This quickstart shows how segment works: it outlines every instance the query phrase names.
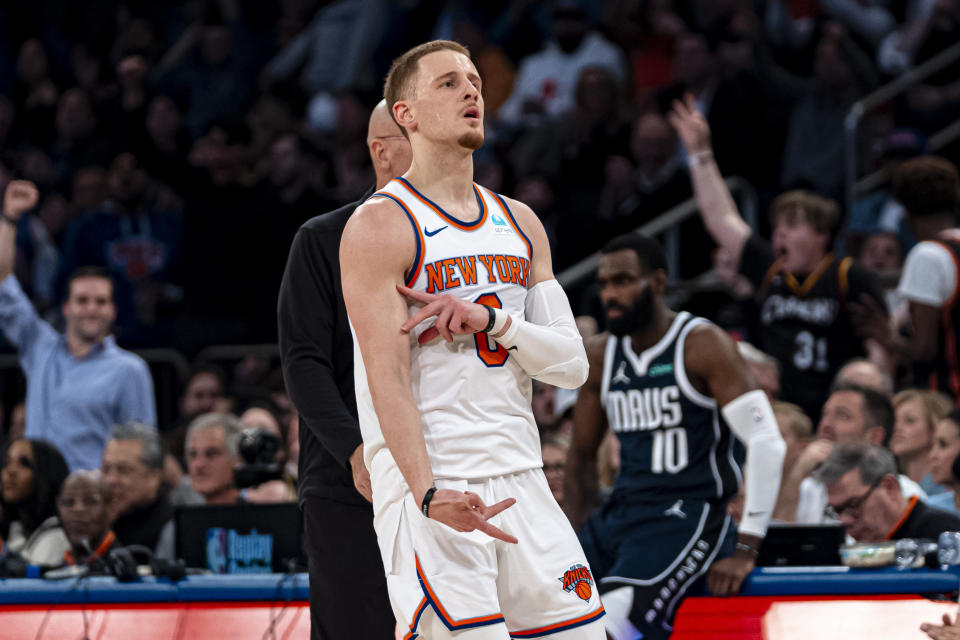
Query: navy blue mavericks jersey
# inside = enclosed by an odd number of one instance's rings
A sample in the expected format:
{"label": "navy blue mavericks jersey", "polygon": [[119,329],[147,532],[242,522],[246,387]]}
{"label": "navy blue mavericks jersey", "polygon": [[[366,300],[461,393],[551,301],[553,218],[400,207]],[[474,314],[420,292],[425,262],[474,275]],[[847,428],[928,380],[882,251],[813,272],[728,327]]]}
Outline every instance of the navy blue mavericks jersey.
{"label": "navy blue mavericks jersey", "polygon": [[621,447],[620,473],[615,482],[614,494],[629,495],[632,500],[660,502],[678,499],[726,499],[737,492],[742,478],[734,448],[735,438],[720,415],[715,400],[697,391],[686,376],[684,357],[684,342],[691,329],[708,321],[681,311],[660,341],[638,355],[633,350],[630,337],[609,336],[605,351],[601,398],[610,427],[619,439]]}

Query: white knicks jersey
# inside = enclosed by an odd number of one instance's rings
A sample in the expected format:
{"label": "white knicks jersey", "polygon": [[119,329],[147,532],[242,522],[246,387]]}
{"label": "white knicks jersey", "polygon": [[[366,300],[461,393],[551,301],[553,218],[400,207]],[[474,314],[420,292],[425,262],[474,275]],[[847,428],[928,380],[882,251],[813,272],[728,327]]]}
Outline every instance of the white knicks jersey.
{"label": "white knicks jersey", "polygon": [[[493,477],[542,466],[538,433],[531,409],[532,380],[504,348],[483,333],[455,336],[451,344],[439,338],[422,347],[416,338],[436,321],[432,317],[410,331],[410,375],[414,397],[420,412],[425,442],[435,477],[466,479]],[[408,218],[417,242],[416,258],[405,282],[409,288],[436,294],[450,294],[466,300],[501,308],[514,317],[523,318],[530,270],[531,246],[502,197],[474,184],[474,190],[481,213],[476,222],[464,223],[443,211],[402,178],[396,178],[370,197],[389,199],[398,206],[397,214]],[[359,420],[365,447],[365,458],[369,469],[377,452],[387,452],[376,412],[375,413],[361,353],[354,339],[355,377]],[[424,306],[408,299],[408,318]]]}

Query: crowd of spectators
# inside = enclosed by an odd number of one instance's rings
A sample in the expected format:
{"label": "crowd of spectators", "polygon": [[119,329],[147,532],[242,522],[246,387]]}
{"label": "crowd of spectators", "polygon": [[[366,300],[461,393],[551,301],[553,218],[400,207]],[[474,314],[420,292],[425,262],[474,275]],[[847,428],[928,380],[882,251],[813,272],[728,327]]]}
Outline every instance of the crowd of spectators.
{"label": "crowd of spectators", "polygon": [[[635,0],[407,1],[102,0],[83,4],[43,1],[0,5],[0,193],[20,179],[36,185],[39,198],[26,214],[0,221],[15,242],[0,291],[0,322],[27,375],[28,394],[4,372],[2,393],[5,442],[0,529],[3,551],[40,565],[100,556],[118,541],[173,555],[173,505],[294,501],[299,424],[275,362],[252,354],[222,368],[202,361],[185,378],[178,404],[158,410],[135,387],[144,362],[123,349],[172,348],[191,358],[208,345],[275,342],[277,292],[292,237],[306,219],[359,197],[375,183],[365,143],[367,115],[381,96],[380,81],[394,55],[428,38],[451,38],[468,45],[485,82],[487,145],[475,154],[476,181],[528,203],[546,224],[557,272],[595,251],[612,236],[637,227],[690,197],[699,197],[703,216],[682,223],[680,278],[693,279],[708,270],[722,291],[704,303],[695,285],[680,299],[745,339],[742,352],[763,389],[778,402],[774,407],[788,446],[777,517],[786,522],[823,522],[840,482],[854,468],[872,492],[885,479],[891,514],[915,494],[948,511],[960,507],[953,461],[960,447],[956,394],[922,390],[917,370],[939,372],[943,353],[909,335],[911,300],[938,309],[956,299],[894,286],[913,245],[957,225],[956,144],[940,148],[933,169],[908,162],[930,152],[931,137],[960,113],[960,74],[956,65],[929,77],[865,118],[860,130],[858,176],[880,169],[895,177],[845,210],[844,118],[856,100],[960,40],[960,3],[955,0]],[[824,255],[850,256],[857,294],[840,318],[858,333],[843,361],[825,365],[814,387],[796,384],[797,362],[784,356],[758,308],[761,258],[798,260],[788,238],[758,249],[769,231],[799,223],[814,227],[805,259],[815,267]],[[99,383],[131,388],[130,411],[84,412],[95,377],[73,375],[70,405],[52,417],[41,411],[62,388],[62,360],[95,359],[69,342],[96,313],[76,307],[77,273],[94,287],[84,296],[102,299],[99,328],[88,341],[129,367],[123,379]],[[545,471],[556,499],[563,502],[562,474],[575,395],[536,383],[533,406],[543,437]],[[771,219],[749,230],[732,207],[711,215],[709,195],[695,173],[708,152],[723,175],[741,175],[755,188]],[[232,474],[244,428],[272,433],[284,479],[240,490]],[[600,447],[601,491],[609,491],[620,461],[615,435]],[[572,300],[583,334],[598,331],[589,290]],[[849,523],[865,509],[833,509],[855,537],[880,530]],[[682,125],[699,114],[705,124],[697,137]],[[810,342],[808,366],[820,356],[819,343]]]}

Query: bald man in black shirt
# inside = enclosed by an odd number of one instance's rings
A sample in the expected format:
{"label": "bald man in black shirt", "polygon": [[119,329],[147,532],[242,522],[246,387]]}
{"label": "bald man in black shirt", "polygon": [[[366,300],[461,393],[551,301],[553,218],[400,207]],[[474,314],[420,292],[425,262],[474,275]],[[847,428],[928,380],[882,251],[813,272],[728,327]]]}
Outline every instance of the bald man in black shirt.
{"label": "bald man in black shirt", "polygon": [[[305,521],[305,548],[309,563],[312,640],[336,640],[357,638],[376,640],[393,638],[395,624],[387,594],[384,570],[374,532],[369,475],[365,466],[354,391],[352,339],[342,295],[338,254],[340,239],[349,216],[373,191],[358,201],[305,222],[294,239],[279,294],[278,313],[279,342],[286,386],[300,417],[299,498]],[[379,188],[408,169],[411,161],[411,146],[381,100],[370,116],[367,141]]]}

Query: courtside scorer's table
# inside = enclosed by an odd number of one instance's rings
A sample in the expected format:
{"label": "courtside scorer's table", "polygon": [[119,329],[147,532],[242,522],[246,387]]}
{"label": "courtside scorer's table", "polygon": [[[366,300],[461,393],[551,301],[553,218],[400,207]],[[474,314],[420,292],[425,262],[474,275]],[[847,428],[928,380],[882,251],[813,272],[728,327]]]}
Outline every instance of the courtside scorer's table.
{"label": "courtside scorer's table", "polygon": [[[174,584],[165,579],[144,578],[139,582],[121,584],[109,576],[51,581],[32,579],[0,580],[0,639],[81,638],[86,616],[88,637],[100,639],[171,640],[181,638],[262,638],[273,622],[273,638],[309,639],[308,580],[306,574],[238,576],[201,575]],[[793,639],[926,638],[917,628],[924,621],[937,621],[942,613],[957,614],[956,602],[933,602],[922,596],[954,594],[960,584],[960,566],[945,570],[849,569],[842,567],[756,569],[747,580],[740,596],[726,599],[698,596],[688,597],[678,612],[673,640]]]}

